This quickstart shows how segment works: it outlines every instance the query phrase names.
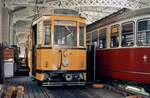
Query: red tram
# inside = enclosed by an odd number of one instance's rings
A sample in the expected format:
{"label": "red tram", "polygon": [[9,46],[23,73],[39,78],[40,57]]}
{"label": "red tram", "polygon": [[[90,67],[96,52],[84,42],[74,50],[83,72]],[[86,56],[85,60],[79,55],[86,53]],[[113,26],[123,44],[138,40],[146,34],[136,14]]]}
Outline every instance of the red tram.
{"label": "red tram", "polygon": [[132,11],[122,10],[107,17],[97,21],[94,23],[87,26],[88,36],[91,36],[88,40],[90,43],[96,45],[96,74],[98,78],[104,79],[112,79],[128,81],[137,83],[146,84],[150,85],[150,8],[143,8],[145,9],[141,9]]}

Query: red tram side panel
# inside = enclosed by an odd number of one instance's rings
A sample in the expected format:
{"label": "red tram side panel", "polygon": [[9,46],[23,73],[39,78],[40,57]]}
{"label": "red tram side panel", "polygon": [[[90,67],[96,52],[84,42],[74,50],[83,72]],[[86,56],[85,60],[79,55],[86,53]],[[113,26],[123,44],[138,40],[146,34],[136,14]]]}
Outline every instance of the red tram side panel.
{"label": "red tram side panel", "polygon": [[150,48],[146,48],[142,47],[143,48],[125,48],[111,49],[97,50],[96,53],[96,71],[97,77],[102,78],[108,78],[122,80],[141,83],[148,84],[150,84],[150,52]]}

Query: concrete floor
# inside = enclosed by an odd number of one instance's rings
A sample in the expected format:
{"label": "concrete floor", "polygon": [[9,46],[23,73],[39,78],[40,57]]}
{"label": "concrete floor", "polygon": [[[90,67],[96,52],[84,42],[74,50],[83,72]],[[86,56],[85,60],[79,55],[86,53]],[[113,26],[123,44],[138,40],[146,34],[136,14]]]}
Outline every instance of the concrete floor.
{"label": "concrete floor", "polygon": [[11,85],[24,85],[25,89],[25,93],[24,98],[125,98],[125,97],[119,94],[113,92],[106,89],[95,89],[91,87],[87,86],[73,87],[43,87],[38,85],[34,82],[28,77],[19,77],[17,78],[7,79],[5,83]]}

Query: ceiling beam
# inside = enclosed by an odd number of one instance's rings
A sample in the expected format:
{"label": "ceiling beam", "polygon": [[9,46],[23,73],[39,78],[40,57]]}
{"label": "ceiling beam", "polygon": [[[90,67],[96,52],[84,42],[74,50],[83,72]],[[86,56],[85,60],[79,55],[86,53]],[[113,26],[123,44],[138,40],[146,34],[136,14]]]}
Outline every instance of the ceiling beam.
{"label": "ceiling beam", "polygon": [[[44,12],[45,10],[43,11],[39,8],[48,9],[59,9],[63,8],[68,9],[73,9],[78,10],[81,14],[82,15],[86,16],[86,18],[93,22],[98,17],[99,17],[103,16],[100,14],[106,14],[106,15],[110,13],[110,14],[122,8],[137,9],[141,7],[145,7],[149,5],[141,3],[140,2],[139,0],[128,1],[130,0],[53,0],[48,2],[47,0],[43,0],[43,2],[36,4],[32,1],[33,2],[29,2],[29,0],[22,1],[20,0],[19,1],[15,0],[5,0],[5,4],[7,7],[12,6],[12,7],[16,6],[27,7],[24,9],[20,9],[22,10],[15,11],[14,15],[17,16],[21,16],[18,18],[16,17],[15,21],[22,20],[30,21],[28,20],[31,20],[26,17],[30,16],[35,14],[34,13],[33,9],[37,6],[38,6],[40,11]],[[88,13],[91,13],[92,11],[97,14],[95,14],[92,15]],[[97,15],[97,17],[95,16]],[[21,17],[23,18],[20,18]]]}
{"label": "ceiling beam", "polygon": [[88,6],[98,6],[96,7],[101,6],[112,7],[123,8],[136,9],[140,7],[144,7],[148,6],[148,5],[140,3],[138,2],[140,1],[135,0],[134,2],[132,1],[133,2],[126,0],[65,0],[53,1],[45,3],[47,1],[45,0],[42,2],[44,3],[38,4],[32,3],[24,1],[20,2],[14,1],[9,1],[11,2],[5,1],[6,6],[7,5],[12,5],[27,6],[35,6],[42,7],[57,8],[74,8],[79,7],[77,8]]}

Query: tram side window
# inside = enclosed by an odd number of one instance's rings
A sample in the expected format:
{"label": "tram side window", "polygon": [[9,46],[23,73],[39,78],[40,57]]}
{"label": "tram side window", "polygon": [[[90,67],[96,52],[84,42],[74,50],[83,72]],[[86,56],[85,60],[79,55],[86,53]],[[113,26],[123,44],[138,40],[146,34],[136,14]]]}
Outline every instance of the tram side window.
{"label": "tram side window", "polygon": [[150,20],[141,20],[143,21],[139,21],[138,24],[137,38],[137,45],[140,46],[150,46]]}
{"label": "tram side window", "polygon": [[111,40],[110,47],[112,48],[120,46],[119,45],[119,25],[113,25],[111,28]]}
{"label": "tram side window", "polygon": [[77,23],[72,21],[61,21],[57,20],[55,21],[54,34],[55,44],[58,45],[73,46],[77,46]]}
{"label": "tram side window", "polygon": [[42,45],[42,22],[40,21],[37,25],[37,45],[40,46]]}
{"label": "tram side window", "polygon": [[99,48],[106,48],[106,29],[103,29],[99,31]]}
{"label": "tram side window", "polygon": [[50,45],[51,43],[51,34],[50,30],[51,32],[50,27],[50,20],[46,20],[45,22],[44,20],[44,45]]}
{"label": "tram side window", "polygon": [[80,43],[79,41],[80,45],[80,46],[84,46],[84,34],[85,24],[81,24],[81,22],[79,28],[80,26],[79,30],[80,28],[80,36],[79,34],[80,38]]}
{"label": "tram side window", "polygon": [[33,39],[32,40],[34,45],[37,45],[37,24],[35,24],[32,28],[32,35]]}
{"label": "tram side window", "polygon": [[98,45],[98,31],[94,31],[93,33],[92,31],[92,42],[97,49]]}
{"label": "tram side window", "polygon": [[86,42],[89,46],[91,43],[91,37],[92,33],[91,32],[87,32],[86,35]]}
{"label": "tram side window", "polygon": [[127,47],[135,45],[134,44],[134,28],[133,30],[134,26],[134,23],[132,22],[128,22],[130,23],[126,23],[122,24],[122,32],[121,39],[122,39],[121,43],[122,47]]}

